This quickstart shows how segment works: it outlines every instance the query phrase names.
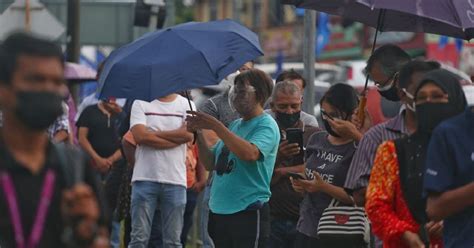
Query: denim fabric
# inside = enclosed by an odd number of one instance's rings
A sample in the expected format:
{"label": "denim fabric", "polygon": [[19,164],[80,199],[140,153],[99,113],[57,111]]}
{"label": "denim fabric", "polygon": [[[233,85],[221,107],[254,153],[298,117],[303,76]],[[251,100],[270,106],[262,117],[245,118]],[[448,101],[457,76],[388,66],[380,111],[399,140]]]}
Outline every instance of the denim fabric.
{"label": "denim fabric", "polygon": [[155,210],[159,208],[161,215],[161,222],[164,248],[173,247],[181,248],[180,236],[183,228],[183,218],[186,202],[186,188],[182,186],[143,181],[138,181],[133,183],[132,188],[131,211],[132,224],[131,241],[128,248],[146,248],[149,241],[152,227],[153,218],[155,214]]}
{"label": "denim fabric", "polygon": [[202,201],[200,226],[201,232],[201,239],[203,243],[203,248],[215,248],[214,244],[208,232],[209,211],[209,207],[210,191],[211,185],[207,185],[204,190],[203,193]]}
{"label": "denim fabric", "polygon": [[296,230],[296,226],[297,222],[292,220],[272,219],[271,224],[271,231],[270,235],[269,248],[281,248],[294,247],[296,236],[297,231]]}

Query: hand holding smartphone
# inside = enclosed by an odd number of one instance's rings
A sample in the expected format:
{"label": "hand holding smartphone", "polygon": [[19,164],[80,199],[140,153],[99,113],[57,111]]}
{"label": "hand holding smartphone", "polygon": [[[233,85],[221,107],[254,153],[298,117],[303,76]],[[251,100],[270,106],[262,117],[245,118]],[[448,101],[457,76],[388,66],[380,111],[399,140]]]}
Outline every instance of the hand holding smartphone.
{"label": "hand holding smartphone", "polygon": [[288,144],[298,144],[300,150],[299,154],[295,155],[294,163],[297,164],[303,164],[304,162],[304,156],[303,137],[303,130],[299,128],[289,128],[287,129],[286,130],[286,138],[288,142]]}
{"label": "hand holding smartphone", "polygon": [[301,180],[308,180],[303,174],[291,172],[287,172],[287,174],[288,176],[294,178],[292,179]]}

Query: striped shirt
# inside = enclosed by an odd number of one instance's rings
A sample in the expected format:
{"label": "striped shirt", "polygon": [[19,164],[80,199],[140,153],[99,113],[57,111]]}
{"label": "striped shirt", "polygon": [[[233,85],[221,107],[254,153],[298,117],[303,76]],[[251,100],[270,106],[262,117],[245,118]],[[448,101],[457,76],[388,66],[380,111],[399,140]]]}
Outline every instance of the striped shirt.
{"label": "striped shirt", "polygon": [[373,127],[364,134],[355,153],[349,169],[344,187],[350,191],[360,189],[368,186],[369,178],[375,157],[377,149],[384,141],[392,140],[403,137],[408,134],[407,130],[404,123],[404,111],[395,117],[387,121]]}

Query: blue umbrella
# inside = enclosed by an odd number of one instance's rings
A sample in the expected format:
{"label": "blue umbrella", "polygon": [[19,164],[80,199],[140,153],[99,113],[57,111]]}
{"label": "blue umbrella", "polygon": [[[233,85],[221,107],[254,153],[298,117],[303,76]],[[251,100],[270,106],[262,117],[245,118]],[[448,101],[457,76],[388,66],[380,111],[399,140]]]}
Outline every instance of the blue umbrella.
{"label": "blue umbrella", "polygon": [[135,41],[116,50],[110,55],[105,64],[99,81],[100,85],[100,98],[110,97],[139,99],[148,101],[177,92],[218,83],[228,75],[236,71],[246,62],[263,55],[257,35],[245,27],[232,20],[222,20],[204,23],[192,22],[179,25],[160,31],[149,33]]}

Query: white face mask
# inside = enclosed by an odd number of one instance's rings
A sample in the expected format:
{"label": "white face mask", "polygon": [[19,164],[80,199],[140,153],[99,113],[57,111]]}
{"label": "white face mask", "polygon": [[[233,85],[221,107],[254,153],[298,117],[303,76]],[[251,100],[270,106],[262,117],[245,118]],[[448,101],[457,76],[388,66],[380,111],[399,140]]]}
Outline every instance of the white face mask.
{"label": "white face mask", "polygon": [[406,108],[407,108],[413,112],[416,112],[416,110],[415,97],[404,88],[402,88],[402,90],[408,98],[412,100],[412,104],[409,104],[405,103]]}

